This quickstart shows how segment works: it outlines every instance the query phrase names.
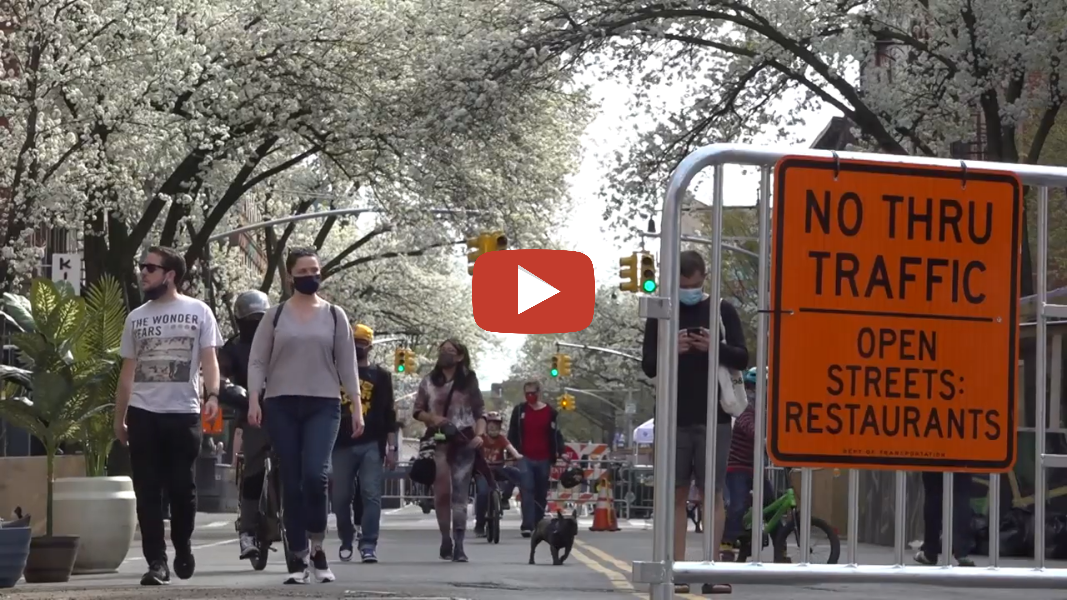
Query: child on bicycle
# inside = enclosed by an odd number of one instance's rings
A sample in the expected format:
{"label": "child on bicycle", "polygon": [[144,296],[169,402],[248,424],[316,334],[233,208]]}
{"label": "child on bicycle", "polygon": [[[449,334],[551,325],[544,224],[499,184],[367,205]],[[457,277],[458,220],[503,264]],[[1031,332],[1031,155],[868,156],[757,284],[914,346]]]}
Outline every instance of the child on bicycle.
{"label": "child on bicycle", "polygon": [[[743,529],[743,518],[750,505],[754,479],[753,466],[755,434],[755,398],[756,368],[751,368],[744,374],[744,383],[749,399],[748,407],[735,420],[727,465],[726,482],[727,498],[727,512],[723,542],[736,546]],[[764,505],[769,504],[774,500],[772,487],[768,478],[764,477]]]}
{"label": "child on bicycle", "polygon": [[[495,479],[502,483],[501,494],[505,507],[520,479],[520,472],[517,467],[505,465],[507,455],[516,460],[522,460],[522,456],[502,433],[502,417],[498,411],[486,414],[487,426],[481,449],[486,462]],[[490,484],[487,477],[478,475],[476,480],[477,490],[475,502],[475,536],[485,537],[485,523],[487,515]]]}

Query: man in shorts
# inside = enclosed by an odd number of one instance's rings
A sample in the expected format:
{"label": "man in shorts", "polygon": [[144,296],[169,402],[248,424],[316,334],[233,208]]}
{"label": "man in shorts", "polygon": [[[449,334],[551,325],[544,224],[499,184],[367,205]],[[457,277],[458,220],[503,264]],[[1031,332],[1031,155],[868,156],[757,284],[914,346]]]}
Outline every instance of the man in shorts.
{"label": "man in shorts", "polygon": [[[748,367],[748,353],[739,314],[730,303],[711,298],[702,290],[707,274],[704,260],[698,252],[689,250],[681,253],[679,261],[680,273],[679,308],[679,338],[670,342],[679,352],[676,444],[674,557],[676,561],[685,561],[688,523],[686,507],[691,482],[695,481],[698,490],[703,493],[707,471],[706,465],[708,382],[708,350],[712,340],[709,330],[711,309],[718,304],[725,335],[718,335],[720,365],[742,372]],[[715,468],[716,512],[713,519],[713,540],[717,547],[721,544],[725,521],[725,505],[723,495],[731,437],[731,417],[721,405],[717,406],[715,452]],[[643,346],[642,367],[648,377],[657,375],[658,321],[650,318],[646,324]],[[730,586],[723,584],[704,584],[701,593],[730,593]],[[675,593],[689,593],[688,584],[678,584]]]}

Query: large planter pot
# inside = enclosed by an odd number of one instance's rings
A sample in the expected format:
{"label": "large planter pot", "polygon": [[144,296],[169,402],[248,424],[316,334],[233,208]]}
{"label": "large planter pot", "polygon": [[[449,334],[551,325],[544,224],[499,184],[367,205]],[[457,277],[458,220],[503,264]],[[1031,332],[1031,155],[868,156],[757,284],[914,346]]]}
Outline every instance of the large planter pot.
{"label": "large planter pot", "polygon": [[58,535],[69,535],[80,537],[80,550],[73,568],[73,574],[108,573],[117,571],[127,555],[133,541],[136,529],[136,501],[131,478],[123,476],[117,477],[76,477],[55,479],[54,492],[54,533]]}
{"label": "large planter pot", "polygon": [[42,536],[32,538],[24,572],[24,577],[27,583],[63,583],[69,581],[75,561],[79,551],[79,538],[75,536]]}
{"label": "large planter pot", "polygon": [[32,532],[31,527],[14,527],[10,528],[0,528],[0,588],[9,588],[14,587],[23,574],[26,564],[31,542]]}

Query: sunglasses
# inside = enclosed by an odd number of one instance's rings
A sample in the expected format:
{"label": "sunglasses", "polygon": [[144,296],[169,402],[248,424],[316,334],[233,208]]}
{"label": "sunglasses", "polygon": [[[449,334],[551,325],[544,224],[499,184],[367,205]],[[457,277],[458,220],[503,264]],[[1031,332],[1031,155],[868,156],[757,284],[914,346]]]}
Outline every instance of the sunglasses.
{"label": "sunglasses", "polygon": [[160,271],[164,270],[164,267],[160,265],[148,263],[143,263],[139,265],[141,271],[146,271],[150,274]]}

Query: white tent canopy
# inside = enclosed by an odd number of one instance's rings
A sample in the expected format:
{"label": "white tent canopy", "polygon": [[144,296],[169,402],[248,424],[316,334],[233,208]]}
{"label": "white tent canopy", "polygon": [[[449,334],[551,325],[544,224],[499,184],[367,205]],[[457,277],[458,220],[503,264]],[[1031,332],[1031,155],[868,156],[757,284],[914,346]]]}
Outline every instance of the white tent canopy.
{"label": "white tent canopy", "polygon": [[638,444],[652,444],[654,439],[654,419],[651,419],[636,428],[633,432],[633,443]]}

